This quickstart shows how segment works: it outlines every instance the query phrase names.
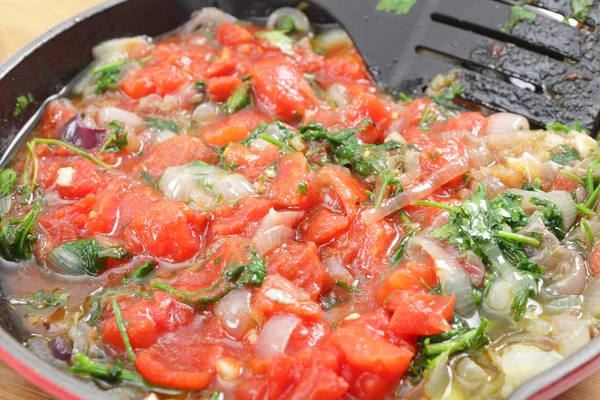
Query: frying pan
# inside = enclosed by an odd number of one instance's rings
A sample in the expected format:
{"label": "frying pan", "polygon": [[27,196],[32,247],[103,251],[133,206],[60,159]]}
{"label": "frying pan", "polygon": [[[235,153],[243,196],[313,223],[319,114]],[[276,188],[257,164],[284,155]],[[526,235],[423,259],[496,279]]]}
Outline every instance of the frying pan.
{"label": "frying pan", "polygon": [[[4,162],[13,154],[20,139],[24,139],[32,127],[37,124],[46,101],[60,92],[92,62],[91,50],[94,45],[112,38],[145,34],[152,36],[158,36],[173,30],[188,20],[192,12],[202,7],[215,6],[244,19],[253,19],[266,16],[274,9],[286,5],[297,6],[298,0],[280,1],[256,0],[251,10],[243,6],[242,2],[223,0],[112,0],[88,10],[52,29],[29,44],[0,66],[0,153]],[[0,358],[31,382],[60,399],[111,399],[108,395],[100,390],[90,381],[81,380],[62,372],[33,355],[22,344],[27,335],[19,319],[1,290],[3,285],[0,279]],[[511,400],[531,399],[540,400],[552,398],[584,379],[600,367],[600,337],[596,337],[582,349],[548,371],[532,379],[519,388],[510,396]],[[312,6],[307,9],[310,21],[329,25],[335,21],[327,12],[327,1],[321,1],[323,8]],[[36,101],[16,118],[13,114],[16,98],[30,92]]]}

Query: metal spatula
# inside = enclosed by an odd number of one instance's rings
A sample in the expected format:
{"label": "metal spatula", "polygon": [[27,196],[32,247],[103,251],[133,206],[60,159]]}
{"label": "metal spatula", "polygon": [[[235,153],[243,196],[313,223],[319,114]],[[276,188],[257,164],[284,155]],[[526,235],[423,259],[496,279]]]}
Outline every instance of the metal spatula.
{"label": "metal spatula", "polygon": [[[312,6],[304,10],[312,21],[334,19],[348,31],[377,81],[394,92],[420,92],[435,75],[457,68],[466,91],[461,97],[473,103],[498,111],[507,111],[522,114],[539,127],[558,121],[570,124],[578,122],[593,134],[598,130],[598,116],[600,109],[600,52],[599,33],[595,31],[595,25],[600,22],[600,5],[596,3],[590,7],[585,24],[576,27],[560,21],[561,16],[572,17],[571,0],[545,0],[527,1],[538,6],[529,8],[536,13],[533,21],[523,21],[510,30],[502,28],[511,18],[511,5],[506,2],[490,0],[418,0],[407,15],[376,11],[377,0],[309,0]],[[297,1],[277,1],[273,6],[296,5]],[[236,5],[247,9],[236,14],[248,13],[248,3]]]}

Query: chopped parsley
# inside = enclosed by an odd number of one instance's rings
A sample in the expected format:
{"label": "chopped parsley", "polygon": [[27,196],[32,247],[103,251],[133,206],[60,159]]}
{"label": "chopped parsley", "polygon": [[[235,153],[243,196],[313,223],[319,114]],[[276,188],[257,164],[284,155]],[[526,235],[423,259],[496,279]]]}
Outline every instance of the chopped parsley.
{"label": "chopped parsley", "polygon": [[146,118],[146,125],[150,128],[155,128],[161,131],[167,130],[173,132],[177,133],[180,129],[180,127],[176,123],[159,119],[156,119]]}
{"label": "chopped parsley", "polygon": [[448,108],[452,108],[455,107],[453,101],[455,97],[462,95],[465,91],[464,85],[461,83],[457,84],[452,84],[446,88],[445,88],[440,92],[433,95],[432,98],[438,105]]}
{"label": "chopped parsley", "polygon": [[307,182],[303,181],[301,181],[298,185],[296,191],[296,193],[303,195],[307,195],[308,193],[308,187]]}
{"label": "chopped parsley", "polygon": [[556,163],[564,166],[569,165],[576,161],[580,160],[580,155],[578,151],[574,147],[566,145],[560,145],[553,148],[550,152],[550,160]]}
{"label": "chopped parsley", "polygon": [[581,22],[585,22],[586,19],[589,12],[589,7],[593,5],[593,0],[571,0],[571,6],[573,13],[574,18]]}
{"label": "chopped parsley", "polygon": [[11,168],[7,168],[0,171],[0,198],[8,196],[13,194],[15,186],[17,179],[17,173]]}
{"label": "chopped parsley", "polygon": [[0,254],[5,260],[12,261],[17,261],[26,260],[31,257],[35,243],[37,239],[37,233],[32,231],[33,225],[41,209],[40,204],[35,204],[31,210],[26,216],[22,217],[13,218],[3,221],[0,231]]}
{"label": "chopped parsley", "polygon": [[261,31],[256,33],[255,36],[259,39],[264,39],[269,41],[271,45],[278,48],[285,54],[290,55],[294,55],[293,46],[293,41],[284,31],[276,30],[274,31]]}
{"label": "chopped parsley", "polygon": [[376,10],[388,13],[392,13],[393,12],[398,15],[403,14],[408,14],[415,4],[417,0],[380,0],[376,6]]}
{"label": "chopped parsley", "polygon": [[224,112],[230,115],[242,109],[247,106],[250,102],[250,87],[249,83],[245,82],[238,86],[234,89],[231,95],[222,106]]}
{"label": "chopped parsley", "polygon": [[510,12],[510,20],[502,26],[502,31],[507,33],[518,26],[523,22],[533,22],[535,19],[535,13],[530,10],[526,9],[523,5],[516,5],[511,7]]}
{"label": "chopped parsley", "polygon": [[33,95],[29,92],[26,96],[24,95],[19,96],[16,100],[17,102],[15,109],[13,112],[13,116],[17,116],[27,109],[27,107],[33,103],[34,101]]}
{"label": "chopped parsley", "polygon": [[230,281],[235,281],[236,285],[241,286],[245,284],[251,284],[257,287],[261,285],[267,274],[266,265],[265,261],[253,250],[249,249],[251,256],[251,261],[247,264],[238,264],[234,260],[224,272],[224,277]]}
{"label": "chopped parsley", "polygon": [[118,152],[123,150],[128,145],[128,141],[127,137],[128,133],[126,127],[122,122],[115,120],[109,122],[110,132],[107,138],[102,146],[99,151],[101,152]]}
{"label": "chopped parsley", "polygon": [[121,281],[122,284],[126,284],[136,280],[140,280],[148,276],[152,272],[156,269],[157,263],[152,261],[148,261],[143,264],[132,272],[124,276]]}
{"label": "chopped parsley", "polygon": [[347,282],[337,279],[333,281],[335,282],[335,284],[347,291],[353,293],[364,294],[364,292],[357,287],[349,284]]}
{"label": "chopped parsley", "polygon": [[550,123],[546,125],[546,130],[556,132],[568,133],[572,131],[574,131],[588,133],[587,130],[583,129],[580,123],[578,122],[573,123],[575,124],[570,125],[566,125],[559,122],[554,122],[556,123]]}
{"label": "chopped parsley", "polygon": [[54,291],[46,293],[44,290],[39,290],[33,294],[29,296],[22,297],[16,298],[11,299],[11,303],[16,304],[22,304],[28,306],[29,308],[38,310],[52,307],[56,307],[61,306],[66,303],[70,295],[66,293],[61,294]]}

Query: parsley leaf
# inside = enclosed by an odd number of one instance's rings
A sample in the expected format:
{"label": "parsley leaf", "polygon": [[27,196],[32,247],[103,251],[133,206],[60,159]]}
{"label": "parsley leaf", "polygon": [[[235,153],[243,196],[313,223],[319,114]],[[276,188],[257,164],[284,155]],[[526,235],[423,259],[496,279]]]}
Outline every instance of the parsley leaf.
{"label": "parsley leaf", "polygon": [[589,11],[589,7],[593,5],[593,0],[571,0],[571,6],[573,13],[574,18],[581,22],[585,22],[587,15]]}
{"label": "parsley leaf", "polygon": [[403,14],[407,14],[412,8],[415,4],[417,0],[380,0],[376,6],[376,10],[388,13],[394,12],[398,15]]}
{"label": "parsley leaf", "polygon": [[452,84],[440,92],[433,95],[432,98],[438,105],[448,108],[451,108],[455,107],[453,101],[455,97],[462,95],[465,91],[464,85],[462,83],[456,84],[458,85]]}
{"label": "parsley leaf", "polygon": [[176,123],[168,121],[157,119],[146,118],[146,125],[150,128],[155,128],[162,131],[166,130],[177,133],[178,132],[180,128]]}
{"label": "parsley leaf", "polygon": [[349,292],[353,293],[364,294],[364,292],[357,287],[349,284],[347,282],[340,280],[337,279],[334,281],[336,285]]}
{"label": "parsley leaf", "polygon": [[35,243],[37,239],[37,234],[31,231],[34,223],[41,209],[40,204],[35,204],[31,211],[24,218],[12,218],[4,222],[0,231],[0,254],[5,259],[9,261],[15,261],[26,260],[31,257]]}
{"label": "parsley leaf", "polygon": [[121,281],[122,284],[126,284],[132,281],[138,280],[143,278],[147,276],[156,269],[157,263],[152,261],[148,261],[143,264],[130,273],[124,276]]}
{"label": "parsley leaf", "polygon": [[12,304],[21,304],[26,305],[30,308],[39,310],[51,307],[57,307],[63,305],[68,299],[70,295],[66,293],[64,294],[59,294],[54,292],[50,292],[46,293],[44,290],[40,290],[29,296],[22,297],[10,299]]}
{"label": "parsley leaf", "polygon": [[14,189],[17,179],[17,173],[11,168],[7,168],[0,171],[0,198],[14,194]]}
{"label": "parsley leaf", "polygon": [[550,155],[550,160],[558,164],[563,165],[569,165],[576,161],[580,160],[580,156],[578,151],[574,147],[566,145],[559,145],[554,148],[550,151],[551,157]]}
{"label": "parsley leaf", "polygon": [[128,134],[127,130],[125,126],[121,121],[114,120],[108,124],[111,130],[105,142],[101,147],[100,152],[118,152],[123,150],[128,144],[127,136]]}
{"label": "parsley leaf", "polygon": [[239,264],[235,262],[232,262],[224,273],[225,278],[230,281],[235,281],[235,284],[239,286],[246,284],[251,284],[257,287],[261,285],[267,274],[266,265],[265,260],[261,259],[254,250],[248,249],[252,256],[250,262],[247,264]]}
{"label": "parsley leaf", "polygon": [[33,94],[29,93],[25,96],[25,95],[18,96],[16,100],[17,102],[15,109],[13,113],[13,116],[17,116],[21,114],[28,106],[34,102]]}
{"label": "parsley leaf", "polygon": [[507,32],[507,33],[525,21],[530,23],[534,21],[536,16],[535,13],[521,5],[516,5],[511,7],[510,12],[510,20],[502,26],[502,31]]}
{"label": "parsley leaf", "polygon": [[276,31],[261,31],[256,33],[255,36],[259,39],[264,39],[269,41],[273,46],[278,48],[285,54],[290,55],[294,55],[293,46],[293,40],[287,35],[282,31],[274,30]]}
{"label": "parsley leaf", "polygon": [[555,132],[559,132],[568,133],[572,131],[576,131],[586,133],[588,133],[587,130],[583,129],[580,123],[578,122],[573,123],[575,124],[569,125],[565,125],[559,122],[554,122],[556,123],[550,123],[546,125],[546,130]]}

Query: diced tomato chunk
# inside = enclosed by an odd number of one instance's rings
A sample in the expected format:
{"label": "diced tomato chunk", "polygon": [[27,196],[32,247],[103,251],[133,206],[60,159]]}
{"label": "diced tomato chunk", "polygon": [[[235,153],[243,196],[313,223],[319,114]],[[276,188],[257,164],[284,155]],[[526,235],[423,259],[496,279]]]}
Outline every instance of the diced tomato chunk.
{"label": "diced tomato chunk", "polygon": [[299,228],[300,235],[302,240],[311,241],[319,245],[326,243],[347,229],[349,225],[349,219],[340,214],[334,213],[326,209],[322,209],[317,211],[302,224]]}
{"label": "diced tomato chunk", "polygon": [[308,167],[308,162],[305,156],[300,152],[296,152],[291,155],[280,158],[276,167],[276,176],[267,194],[267,195],[278,207],[289,207],[294,206],[304,208],[310,203],[312,195],[312,185],[311,172]]}
{"label": "diced tomato chunk", "polygon": [[159,343],[158,345],[140,352],[137,356],[135,364],[137,369],[143,377],[153,384],[166,387],[192,391],[203,390],[211,383],[216,372],[216,362],[226,354],[224,348],[218,345],[198,344],[179,345],[175,343]]}
{"label": "diced tomato chunk", "polygon": [[318,77],[319,81],[326,81],[338,78],[347,79],[351,81],[356,81],[362,79],[367,79],[365,73],[363,64],[359,61],[345,57],[334,56],[324,58],[322,67],[318,71]]}
{"label": "diced tomato chunk", "polygon": [[487,123],[487,119],[479,112],[467,112],[458,115],[452,118],[445,123],[444,127],[444,131],[460,130],[464,130],[468,131],[473,134],[477,135],[484,131]]}
{"label": "diced tomato chunk", "polygon": [[242,83],[241,79],[234,76],[224,76],[222,77],[217,77],[207,80],[207,90],[209,94],[211,101],[216,102],[222,102],[227,100],[231,95],[233,91],[236,87]]}
{"label": "diced tomato chunk", "polygon": [[61,197],[64,198],[74,199],[81,198],[97,190],[105,184],[105,180],[101,176],[97,170],[96,165],[87,159],[82,159],[70,163],[66,168],[70,168],[73,170],[70,182],[66,185],[57,184],[57,189]]}
{"label": "diced tomato chunk", "polygon": [[443,143],[427,147],[421,153],[421,165],[425,174],[430,174],[449,164],[453,164],[466,158],[465,151],[465,145],[456,139],[452,138]]}
{"label": "diced tomato chunk", "polygon": [[315,105],[314,93],[310,85],[294,65],[281,59],[273,58],[268,58],[260,61],[255,64],[252,71],[252,85],[256,100],[260,108],[270,115],[276,118],[280,118],[285,121],[301,120],[307,111]]}
{"label": "diced tomato chunk", "polygon": [[244,27],[238,24],[224,23],[219,26],[216,33],[216,37],[219,42],[227,46],[236,45],[249,42],[253,40],[253,36],[251,32]]}
{"label": "diced tomato chunk", "polygon": [[322,315],[321,307],[316,303],[311,300],[309,294],[296,286],[283,277],[275,275],[268,275],[259,289],[255,294],[252,305],[254,313],[260,316],[267,318],[276,313],[283,312],[290,313],[309,320],[320,319]]}
{"label": "diced tomato chunk", "polygon": [[600,244],[595,244],[592,248],[591,252],[588,256],[588,261],[590,268],[591,271],[593,275],[597,275],[600,274]]}
{"label": "diced tomato chunk", "polygon": [[342,124],[347,127],[354,128],[358,128],[365,118],[370,118],[374,124],[357,133],[356,136],[366,143],[374,143],[380,139],[383,132],[389,125],[391,120],[388,110],[382,101],[372,94],[364,93],[360,93],[342,112]]}
{"label": "diced tomato chunk", "polygon": [[277,274],[285,278],[293,283],[300,288],[309,293],[312,298],[316,299],[326,284],[328,276],[325,267],[319,258],[317,247],[312,242],[302,243],[292,241],[288,241],[268,255],[267,269],[270,274]]}
{"label": "diced tomato chunk", "polygon": [[266,117],[261,113],[255,110],[243,110],[226,119],[212,124],[201,130],[200,134],[208,144],[219,146],[224,146],[233,143],[239,142],[246,138],[261,122],[266,120]]}
{"label": "diced tomato chunk", "polygon": [[[156,291],[151,293],[151,298],[140,296],[132,296],[118,300],[119,308],[126,323],[127,334],[133,348],[146,348],[154,344],[160,334],[174,330],[182,325],[188,324],[193,318],[194,312],[191,307],[175,300],[173,296],[164,292]],[[122,351],[124,346],[112,308],[112,303],[108,302],[106,308],[102,331],[104,340],[115,349]]]}
{"label": "diced tomato chunk", "polygon": [[438,284],[438,279],[434,265],[427,263],[414,262],[410,261],[406,266],[397,269],[388,276],[381,284],[378,295],[381,301],[385,301],[392,292],[402,290],[410,290],[424,292],[427,290],[422,282],[424,282],[430,287],[436,287]]}
{"label": "diced tomato chunk", "polygon": [[149,174],[154,178],[160,177],[168,167],[182,165],[199,160],[212,164],[216,164],[219,160],[218,155],[214,150],[204,144],[200,139],[185,135],[178,135],[164,141],[149,151],[149,153],[139,165],[138,168]]}
{"label": "diced tomato chunk", "polygon": [[368,186],[362,183],[355,178],[340,169],[329,165],[322,167],[318,173],[319,179],[327,183],[332,186],[343,203],[346,216],[354,219],[357,215],[361,206],[368,198],[366,191],[369,189]]}
{"label": "diced tomato chunk", "polygon": [[134,99],[138,99],[154,93],[161,95],[161,96],[177,90],[184,82],[191,81],[191,77],[172,66],[168,65],[157,65],[155,66],[143,68],[133,73],[122,81],[120,85],[121,89],[130,97]]}
{"label": "diced tomato chunk", "polygon": [[68,105],[64,100],[54,100],[49,102],[43,115],[40,127],[40,136],[46,138],[58,138],[60,130],[65,123],[76,115],[76,111],[73,107]]}
{"label": "diced tomato chunk", "polygon": [[232,206],[226,205],[227,211],[222,209],[215,212],[215,214],[218,218],[211,224],[211,230],[219,235],[225,235],[240,234],[251,231],[255,226],[269,211],[273,204],[270,200],[266,199],[250,197],[245,199],[240,200],[239,204]]}
{"label": "diced tomato chunk", "polygon": [[428,336],[451,330],[450,322],[453,315],[455,296],[448,296],[436,295],[409,290],[405,290],[394,294],[392,298],[386,303],[386,307],[394,312],[388,328],[395,333],[409,335]]}
{"label": "diced tomato chunk", "polygon": [[125,239],[128,249],[135,253],[144,252],[152,256],[171,262],[180,262],[188,259],[199,251],[202,243],[201,237],[206,225],[206,215],[196,212],[182,203],[163,201],[154,204],[147,209],[141,210],[137,213],[125,231]]}
{"label": "diced tomato chunk", "polygon": [[553,191],[560,190],[564,190],[570,193],[574,193],[577,188],[579,187],[579,183],[571,178],[564,175],[559,175],[557,179],[553,183],[551,189]]}

